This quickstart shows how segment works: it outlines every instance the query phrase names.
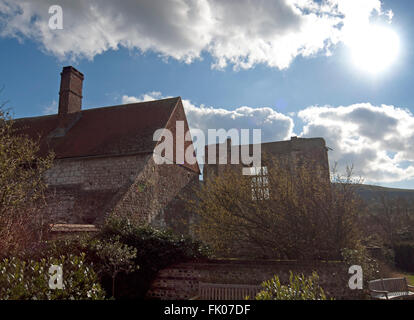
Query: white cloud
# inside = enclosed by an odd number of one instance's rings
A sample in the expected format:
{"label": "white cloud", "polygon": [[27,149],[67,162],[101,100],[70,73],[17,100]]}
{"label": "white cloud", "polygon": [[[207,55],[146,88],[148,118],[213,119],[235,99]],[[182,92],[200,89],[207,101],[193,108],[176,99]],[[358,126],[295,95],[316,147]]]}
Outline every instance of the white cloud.
{"label": "white cloud", "polygon": [[[387,183],[414,179],[414,116],[409,110],[387,105],[375,106],[369,103],[361,103],[348,106],[310,106],[296,113],[297,117],[303,121],[304,125],[300,137],[324,137],[328,147],[334,149],[329,152],[330,164],[338,163],[338,168],[341,173],[347,165],[354,165],[355,174],[359,175],[369,183]],[[197,106],[184,98],[183,102],[190,127],[203,130],[223,128],[227,130],[234,128],[244,128],[249,129],[258,128],[262,129],[262,141],[267,142],[285,140],[294,135],[293,131],[294,123],[291,117],[280,113],[270,108],[237,107],[229,110],[220,108]],[[161,92],[151,92],[138,97],[128,96],[122,96],[122,103],[128,103],[153,100],[163,98]]]}
{"label": "white cloud", "polygon": [[301,136],[321,136],[325,138],[327,145],[333,149],[329,154],[330,162],[337,161],[340,167],[353,164],[356,172],[369,182],[392,182],[414,179],[414,152],[412,148],[414,141],[414,116],[409,110],[387,105],[375,106],[368,103],[355,104],[355,105],[335,107],[327,106],[321,107],[317,106],[309,107],[299,112],[298,115],[305,123]]}
{"label": "white cloud", "polygon": [[155,91],[147,93],[141,95],[138,97],[123,95],[121,99],[122,100],[122,104],[134,103],[139,102],[151,101],[163,98],[161,92]]}
{"label": "white cloud", "polygon": [[57,114],[58,112],[58,105],[56,100],[53,100],[51,104],[43,108],[43,114],[46,115]]}
{"label": "white cloud", "polygon": [[[151,50],[165,57],[169,57],[189,63],[200,58],[203,52],[209,52],[215,61],[213,67],[223,68],[230,64],[237,68],[249,68],[259,63],[281,69],[287,68],[296,56],[309,56],[319,53],[330,54],[334,45],[346,40],[346,36],[360,29],[375,12],[391,20],[392,11],[383,14],[380,0],[326,0],[322,1],[300,0],[258,0],[253,2],[249,0],[125,0],[121,1],[101,0],[74,0],[70,1],[52,0],[0,0],[0,35],[13,37],[34,39],[40,43],[43,49],[63,59],[91,58],[108,50],[116,50],[120,47],[139,50],[143,52]],[[61,5],[63,9],[63,30],[50,30],[48,26],[48,7],[55,4]]]}
{"label": "white cloud", "polygon": [[228,130],[233,128],[240,129],[261,129],[262,133],[262,142],[268,142],[287,139],[291,137],[293,129],[293,120],[289,117],[276,111],[271,108],[267,107],[254,108],[246,106],[239,107],[229,110],[221,108],[216,108],[203,106],[196,106],[188,100],[183,100],[183,102],[188,119],[190,127],[200,129],[205,132],[209,129],[218,129],[222,128]]}
{"label": "white cloud", "polygon": [[[225,129],[226,131],[230,129],[262,129],[262,142],[268,142],[289,139],[293,133],[293,120],[289,117],[274,110],[268,107],[254,108],[246,106],[232,108],[229,110],[222,108],[207,107],[203,105],[199,106],[194,105],[190,100],[183,99],[183,103],[190,128],[202,130],[207,137],[207,129]],[[122,103],[128,103],[148,101],[164,98],[160,92],[151,92],[135,97],[126,95],[122,96]]]}

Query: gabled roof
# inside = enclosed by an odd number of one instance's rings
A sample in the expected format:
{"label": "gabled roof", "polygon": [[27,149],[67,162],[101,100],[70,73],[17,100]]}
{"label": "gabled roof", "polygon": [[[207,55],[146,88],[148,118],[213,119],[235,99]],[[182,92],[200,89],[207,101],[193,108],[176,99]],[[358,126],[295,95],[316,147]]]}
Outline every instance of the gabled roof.
{"label": "gabled roof", "polygon": [[152,153],[157,142],[152,140],[155,130],[165,127],[177,104],[182,99],[178,97],[161,100],[83,110],[71,116],[70,124],[66,133],[60,137],[54,133],[56,128],[59,127],[61,119],[56,115],[16,119],[14,125],[18,133],[25,134],[34,139],[40,139],[41,156],[46,154],[49,150],[53,150],[57,159],[79,157],[104,156],[140,153]]}

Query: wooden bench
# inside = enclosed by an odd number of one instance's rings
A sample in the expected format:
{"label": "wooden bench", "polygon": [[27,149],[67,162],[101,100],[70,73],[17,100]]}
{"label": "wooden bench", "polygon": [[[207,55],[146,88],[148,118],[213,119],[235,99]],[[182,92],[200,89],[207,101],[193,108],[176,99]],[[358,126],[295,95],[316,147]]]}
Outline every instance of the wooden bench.
{"label": "wooden bench", "polygon": [[414,297],[414,292],[411,292],[410,289],[413,290],[414,288],[413,286],[408,285],[406,278],[388,278],[386,279],[382,279],[374,280],[369,282],[369,287],[370,293],[372,298],[377,299],[391,300],[392,299],[404,299],[410,297]]}
{"label": "wooden bench", "polygon": [[228,284],[206,283],[200,282],[199,287],[198,296],[191,299],[202,300],[243,300],[247,297],[253,300],[257,293],[262,289],[260,285],[250,285]]}

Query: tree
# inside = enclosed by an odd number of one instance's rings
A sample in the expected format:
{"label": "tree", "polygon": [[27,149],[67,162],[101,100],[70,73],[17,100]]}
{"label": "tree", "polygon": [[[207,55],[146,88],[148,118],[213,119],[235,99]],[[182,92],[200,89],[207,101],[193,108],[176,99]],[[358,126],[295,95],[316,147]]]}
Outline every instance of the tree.
{"label": "tree", "polygon": [[378,201],[373,202],[369,207],[369,213],[365,219],[367,239],[370,244],[382,247],[382,253],[387,261],[399,268],[408,271],[413,271],[414,260],[413,256],[414,250],[414,201],[400,196],[394,197],[381,191],[378,196]]}
{"label": "tree", "polygon": [[102,262],[101,269],[102,272],[111,276],[112,280],[112,297],[116,298],[115,297],[115,283],[117,275],[122,272],[127,274],[134,271],[138,269],[134,264],[134,260],[137,254],[137,249],[129,246],[119,241],[119,238],[115,238],[107,241],[100,241],[96,242],[95,247],[96,253]]}
{"label": "tree", "polygon": [[43,176],[44,172],[52,165],[53,155],[51,154],[43,158],[38,156],[39,148],[38,142],[32,140],[18,132],[14,126],[14,122],[11,118],[9,112],[4,110],[4,103],[2,108],[0,108],[0,253],[4,255],[14,251],[18,251],[28,245],[43,239],[43,233],[48,225],[48,219],[43,208],[45,204],[45,194],[46,186]]}
{"label": "tree", "polygon": [[270,258],[295,259],[341,259],[341,248],[353,248],[358,238],[357,226],[360,203],[352,187],[352,169],[344,177],[334,173],[335,184],[331,184],[315,162],[293,168],[269,155],[263,162],[268,164],[263,177],[242,176],[240,168],[226,170],[218,176],[212,176],[205,181],[201,189],[195,190],[197,201],[189,201],[189,207],[197,215],[194,231],[200,239],[208,244],[220,255],[252,255]]}
{"label": "tree", "polygon": [[414,241],[414,202],[401,197],[393,198],[384,193],[381,193],[377,196],[379,201],[370,206],[369,214],[367,218],[367,222],[372,228],[376,228],[376,233],[382,235],[382,241],[387,245],[392,247],[397,243],[401,241]]}

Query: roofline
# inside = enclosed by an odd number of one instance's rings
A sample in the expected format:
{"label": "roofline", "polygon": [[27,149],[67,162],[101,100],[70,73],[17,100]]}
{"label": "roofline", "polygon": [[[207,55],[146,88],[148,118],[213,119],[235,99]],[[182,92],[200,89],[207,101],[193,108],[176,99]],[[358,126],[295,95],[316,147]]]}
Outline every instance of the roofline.
{"label": "roofline", "polygon": [[[80,112],[88,112],[94,110],[98,110],[114,108],[120,107],[137,105],[146,103],[150,103],[168,100],[177,100],[176,105],[179,99],[180,101],[182,97],[176,96],[178,97],[174,97],[161,99],[146,101],[134,102],[132,103],[115,105],[99,107],[94,107],[80,110]],[[12,119],[12,121],[25,120],[35,119],[58,116],[58,113],[53,114],[40,116],[26,117]]]}
{"label": "roofline", "polygon": [[[170,121],[178,106],[178,105],[180,101],[182,105],[182,100],[180,96],[176,97],[178,98],[174,107],[166,123],[165,124],[164,131],[167,125]],[[200,176],[201,172],[200,167],[198,163],[197,158],[196,160],[197,170],[195,170],[188,168],[187,169],[195,172],[199,174]],[[184,115],[188,126],[188,124],[187,117],[184,110]],[[192,136],[191,139],[191,144],[193,144],[192,140]],[[184,167],[186,166],[179,164],[178,164]],[[195,151],[194,145],[193,147],[194,151]],[[177,163],[173,161],[173,163],[177,164]],[[156,146],[158,143],[157,141]],[[191,132],[190,135],[191,137]],[[184,107],[182,108],[184,109]],[[154,148],[155,150],[155,147]]]}
{"label": "roofline", "polygon": [[87,159],[101,158],[110,157],[118,157],[129,156],[145,154],[150,154],[154,153],[152,149],[151,151],[143,151],[127,153],[106,154],[88,155],[84,156],[68,157],[56,157],[53,159],[58,160],[68,160]]}
{"label": "roofline", "polygon": [[152,103],[169,100],[175,100],[182,99],[179,96],[175,97],[168,98],[153,100],[136,102],[125,104],[123,104],[108,106],[99,107],[86,109],[81,110],[81,112],[87,111],[98,110],[114,108],[120,107],[124,107],[142,104],[148,103]]}
{"label": "roofline", "polygon": [[[259,144],[261,145],[265,145],[281,143],[289,143],[293,141],[295,141],[295,139],[291,139],[289,140],[284,140],[268,142],[263,142]],[[325,140],[323,137],[319,137],[305,138],[297,137],[296,139],[299,140],[323,140],[325,143],[326,144]],[[233,145],[236,146],[250,146],[257,145],[260,143],[253,143],[251,144],[245,144]],[[204,146],[207,147],[212,146],[216,146],[224,144],[224,141],[223,143],[209,144]],[[227,144],[227,141],[226,142]]]}

